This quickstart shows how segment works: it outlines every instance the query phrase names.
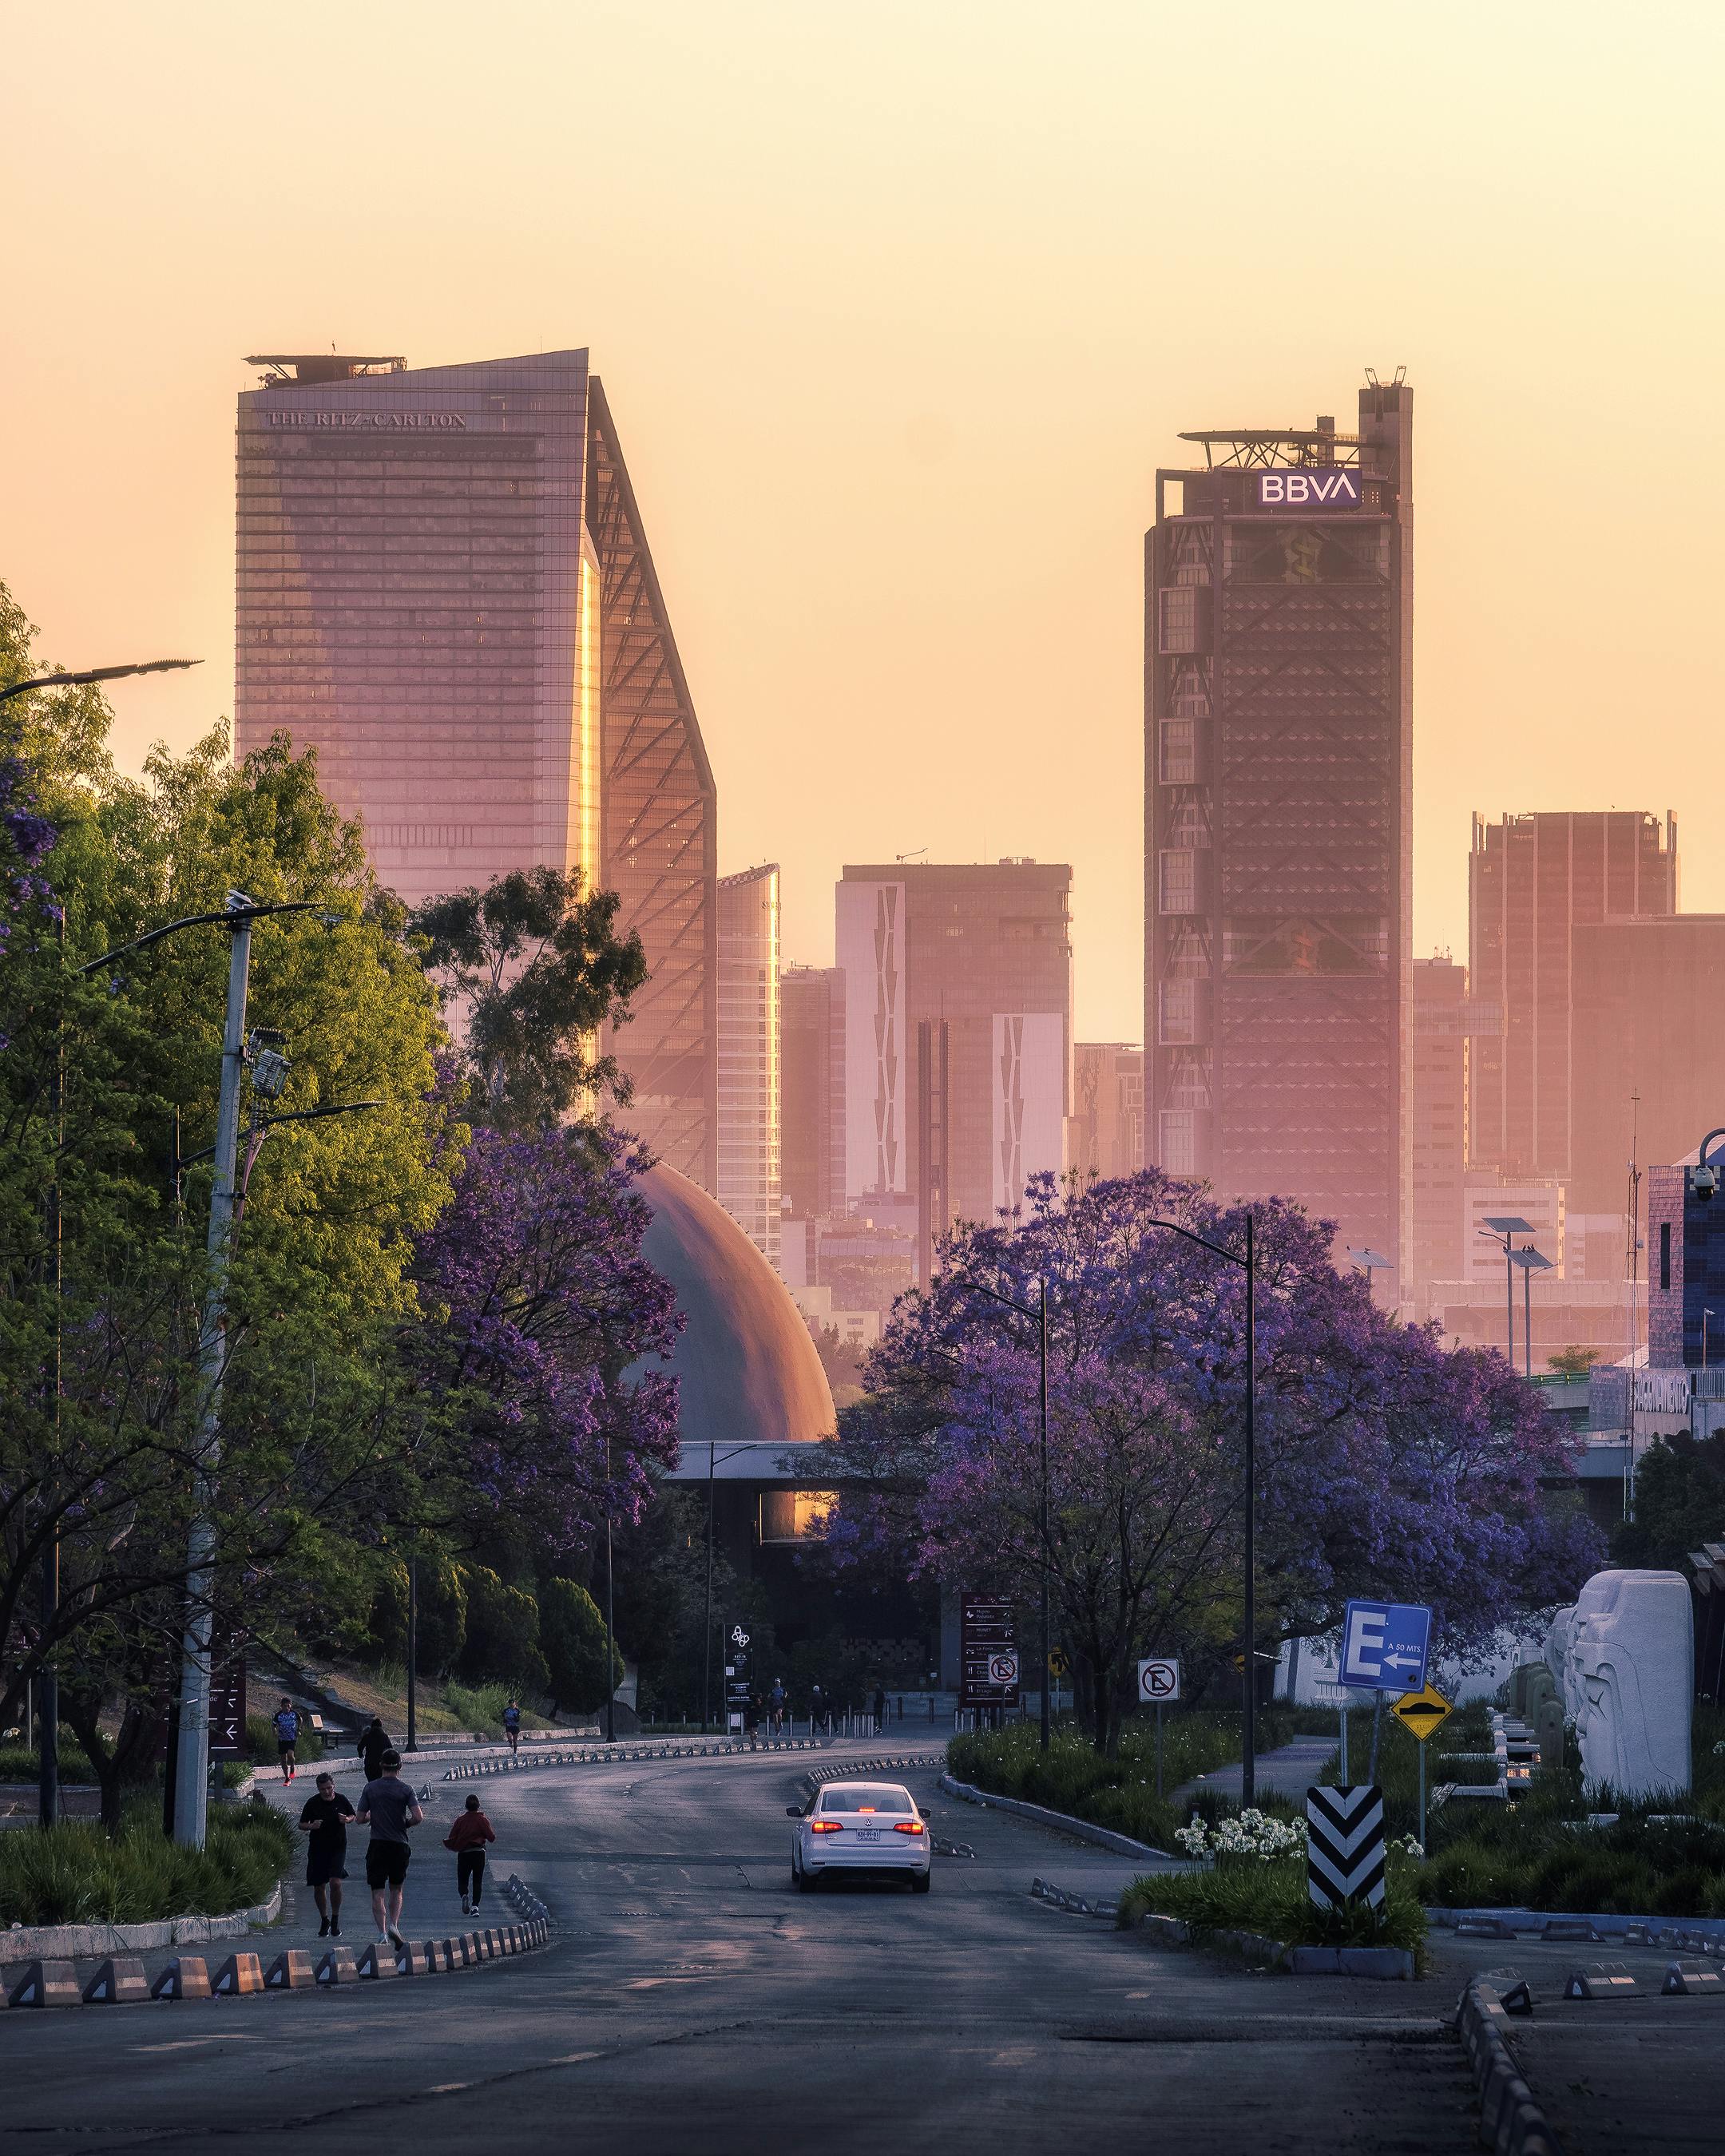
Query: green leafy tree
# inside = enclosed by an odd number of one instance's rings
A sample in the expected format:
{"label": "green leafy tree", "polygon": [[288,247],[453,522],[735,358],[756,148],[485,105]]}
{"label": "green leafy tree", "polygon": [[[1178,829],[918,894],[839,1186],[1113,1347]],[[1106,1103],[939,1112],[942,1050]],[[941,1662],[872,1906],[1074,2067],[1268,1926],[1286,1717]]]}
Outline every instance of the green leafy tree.
{"label": "green leafy tree", "polygon": [[467,1599],[465,1636],[458,1666],[459,1675],[469,1683],[501,1682],[537,1693],[547,1690],[551,1678],[540,1644],[540,1612],[534,1596],[507,1584],[486,1567],[466,1567],[464,1575]]}
{"label": "green leafy tree", "polygon": [[[426,1675],[443,1675],[457,1666],[466,1640],[468,1595],[462,1570],[443,1552],[431,1550],[418,1558],[416,1597],[416,1658],[418,1669]],[[409,1603],[408,1568],[404,1560],[393,1555],[382,1568],[372,1609],[372,1633],[382,1651],[392,1659],[405,1660]]]}
{"label": "green leafy tree", "polygon": [[600,1707],[624,1680],[624,1661],[612,1641],[610,1682],[607,1685],[605,1625],[602,1613],[588,1591],[573,1581],[557,1576],[546,1584],[540,1595],[540,1642],[549,1671],[549,1688],[554,1712],[566,1710],[585,1713]]}
{"label": "green leafy tree", "polygon": [[586,1096],[608,1091],[624,1098],[628,1091],[613,1058],[592,1052],[602,1027],[626,1024],[630,998],[647,978],[639,937],[615,933],[619,901],[614,892],[584,890],[582,873],[541,866],[499,876],[483,892],[473,887],[431,901],[415,913],[413,924],[426,942],[428,962],[459,1012],[462,1047],[485,1120],[500,1128],[527,1130],[559,1121]]}

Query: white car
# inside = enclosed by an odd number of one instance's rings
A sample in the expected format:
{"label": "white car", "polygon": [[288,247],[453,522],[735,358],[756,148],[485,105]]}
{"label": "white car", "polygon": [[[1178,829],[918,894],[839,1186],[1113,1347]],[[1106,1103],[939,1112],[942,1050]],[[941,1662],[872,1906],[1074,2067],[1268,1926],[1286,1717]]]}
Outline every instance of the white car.
{"label": "white car", "polygon": [[932,1840],[926,1818],[903,1785],[849,1780],[825,1784],[805,1806],[788,1805],[787,1814],[797,1820],[792,1853],[792,1879],[799,1891],[809,1892],[822,1876],[837,1873],[907,1876],[914,1892],[927,1894],[931,1886]]}

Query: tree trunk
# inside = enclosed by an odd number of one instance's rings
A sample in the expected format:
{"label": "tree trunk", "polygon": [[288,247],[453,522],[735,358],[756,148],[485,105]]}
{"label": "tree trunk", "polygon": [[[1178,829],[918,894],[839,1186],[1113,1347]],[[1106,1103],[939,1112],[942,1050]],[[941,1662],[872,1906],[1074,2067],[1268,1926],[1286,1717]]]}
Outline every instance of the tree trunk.
{"label": "tree trunk", "polygon": [[110,1746],[100,1728],[100,1700],[67,1692],[61,1697],[61,1714],[90,1758],[100,1789],[101,1825],[110,1838],[118,1832],[126,1790],[144,1780],[154,1760],[154,1712],[151,1705],[128,1699],[123,1713],[121,1726]]}

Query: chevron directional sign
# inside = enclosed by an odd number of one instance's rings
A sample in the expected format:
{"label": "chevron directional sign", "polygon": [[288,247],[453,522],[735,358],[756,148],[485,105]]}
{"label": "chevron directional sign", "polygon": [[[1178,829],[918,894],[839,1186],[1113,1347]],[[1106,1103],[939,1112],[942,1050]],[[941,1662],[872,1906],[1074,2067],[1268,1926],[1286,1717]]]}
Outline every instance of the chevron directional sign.
{"label": "chevron directional sign", "polygon": [[1376,1784],[1348,1787],[1309,1787],[1307,1803],[1309,1899],[1319,1907],[1336,1907],[1359,1900],[1380,1911],[1384,1901],[1385,1844],[1382,1791]]}

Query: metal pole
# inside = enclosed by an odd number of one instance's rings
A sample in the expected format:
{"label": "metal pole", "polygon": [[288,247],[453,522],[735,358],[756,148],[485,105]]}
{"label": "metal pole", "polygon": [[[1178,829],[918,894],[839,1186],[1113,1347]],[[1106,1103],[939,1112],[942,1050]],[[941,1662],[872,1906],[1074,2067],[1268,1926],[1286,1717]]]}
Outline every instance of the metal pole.
{"label": "metal pole", "polygon": [[1344,1703],[1338,1709],[1340,1732],[1340,1745],[1339,1783],[1342,1787],[1350,1786],[1349,1777],[1348,1713]]}
{"label": "metal pole", "polygon": [[1040,1526],[1042,1546],[1040,1726],[1039,1747],[1045,1753],[1050,1746],[1050,1570],[1051,1554],[1050,1537],[1048,1440],[1048,1314],[1045,1276],[1039,1281],[1040,1344]]}
{"label": "metal pole", "polygon": [[1524,1374],[1531,1382],[1531,1281],[1532,1265],[1522,1267],[1524,1285]]}
{"label": "metal pole", "polygon": [[[63,1240],[59,1158],[64,1143],[64,1023],[59,1029],[54,1070],[52,1101],[54,1163],[49,1191],[49,1247],[53,1293],[52,1406],[56,1471],[58,1467],[61,1401],[63,1391],[62,1347]],[[59,1815],[59,1724],[58,1676],[52,1660],[43,1661],[39,1689],[39,1822],[44,1830],[54,1826]],[[59,1594],[59,1535],[58,1515],[54,1517],[41,1557],[39,1621],[42,1638],[51,1644],[58,1617]],[[61,906],[58,923],[59,956],[64,975],[66,917]]]}
{"label": "metal pole", "polygon": [[1507,1350],[1507,1357],[1512,1373],[1513,1367],[1513,1308],[1512,1294],[1513,1267],[1510,1255],[1511,1241],[1509,1235],[1505,1235]]}
{"label": "metal pole", "polygon": [[[225,1357],[226,1276],[233,1208],[244,1039],[251,921],[244,916],[231,928],[230,962],[208,1245],[211,1269],[200,1345],[200,1377],[205,1391],[196,1469],[199,1503],[188,1540],[186,1620],[182,1639],[181,1702],[177,1736],[174,1840],[182,1846],[202,1848],[207,1832],[212,1568],[215,1537],[208,1509],[213,1496],[213,1471],[218,1461],[221,1389]],[[250,904],[241,894],[230,894],[230,903]]]}
{"label": "metal pole", "polygon": [[613,1539],[609,1484],[610,1466],[610,1445],[608,1434],[607,1439],[606,1474],[607,1477],[605,1536],[606,1563],[606,1742],[615,1743],[614,1707],[615,1704]]}
{"label": "metal pole", "polygon": [[1242,1785],[1242,1809],[1255,1804],[1255,1276],[1253,1214],[1249,1209],[1245,1217],[1245,1256],[1246,1282],[1246,1383],[1245,1489],[1245,1635]]}
{"label": "metal pole", "polygon": [[417,1553],[411,1551],[407,1560],[408,1597],[406,1650],[407,1729],[406,1748],[410,1753],[417,1751],[417,1628],[418,1609],[417,1582]]}
{"label": "metal pole", "polygon": [[1419,1761],[1418,1785],[1418,1837],[1422,1851],[1426,1845],[1426,1769],[1425,1745],[1423,1741],[1418,1743]]}
{"label": "metal pole", "polygon": [[[39,1822],[43,1829],[51,1828],[58,1820],[59,1799],[58,1732],[59,1719],[57,1675],[51,1661],[44,1660],[39,1671]],[[57,1620],[59,1596],[59,1539],[57,1532],[51,1535],[42,1553],[40,1594],[42,1625],[46,1634]]]}
{"label": "metal pole", "polygon": [[1163,1798],[1163,1707],[1159,1702],[1156,1708],[1156,1793],[1158,1802]]}
{"label": "metal pole", "polygon": [[710,1733],[710,1692],[712,1658],[711,1622],[714,1527],[715,1441],[710,1440],[709,1486],[706,1549],[705,1620],[703,1633],[703,1672],[702,1735]]}

